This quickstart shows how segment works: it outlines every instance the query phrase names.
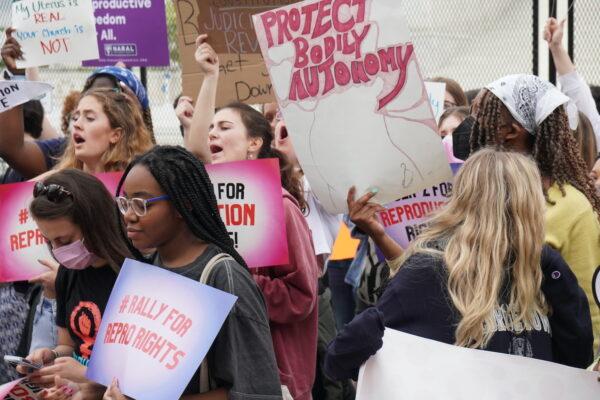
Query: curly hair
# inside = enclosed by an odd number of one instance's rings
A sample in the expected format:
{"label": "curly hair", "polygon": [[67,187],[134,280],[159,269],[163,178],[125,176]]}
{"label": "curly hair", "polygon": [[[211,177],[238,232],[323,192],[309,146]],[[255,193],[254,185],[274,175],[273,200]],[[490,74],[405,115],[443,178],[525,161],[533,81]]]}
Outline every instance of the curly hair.
{"label": "curly hair", "polygon": [[[150,150],[153,146],[150,135],[142,118],[141,109],[128,95],[107,88],[89,89],[81,95],[80,100],[88,96],[95,98],[100,104],[109,121],[111,129],[122,128],[124,136],[115,144],[110,146],[102,156],[101,161],[104,171],[121,171],[138,155]],[[83,169],[83,161],[76,159],[74,143],[71,139],[61,159],[55,169],[59,170],[70,168]]]}
{"label": "curly hair", "polygon": [[[536,162],[542,177],[548,178],[559,186],[561,193],[565,195],[564,184],[570,184],[585,195],[600,219],[600,198],[587,175],[587,168],[581,154],[579,146],[569,127],[567,114],[564,107],[557,107],[545,120],[540,123],[533,135],[529,135],[529,142],[532,156]],[[510,115],[501,100],[488,90],[484,88],[475,107],[475,119],[470,138],[471,153],[483,147],[492,146],[498,149],[503,148],[503,144],[498,139],[498,132],[505,115]],[[548,192],[544,190],[546,197]]]}

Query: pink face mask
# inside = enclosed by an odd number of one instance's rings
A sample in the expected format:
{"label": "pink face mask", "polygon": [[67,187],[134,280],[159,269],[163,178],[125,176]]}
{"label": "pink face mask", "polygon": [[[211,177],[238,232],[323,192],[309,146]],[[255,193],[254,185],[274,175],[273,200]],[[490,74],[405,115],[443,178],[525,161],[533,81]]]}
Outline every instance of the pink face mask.
{"label": "pink face mask", "polygon": [[52,250],[53,255],[59,263],[69,269],[76,270],[82,270],[89,266],[98,259],[93,253],[89,252],[81,240],[78,240],[72,243]]}

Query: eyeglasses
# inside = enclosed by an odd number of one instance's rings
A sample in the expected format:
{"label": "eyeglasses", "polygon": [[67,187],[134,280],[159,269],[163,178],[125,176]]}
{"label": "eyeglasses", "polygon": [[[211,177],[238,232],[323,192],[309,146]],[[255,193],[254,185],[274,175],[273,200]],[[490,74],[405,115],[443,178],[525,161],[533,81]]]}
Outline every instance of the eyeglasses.
{"label": "eyeglasses", "polygon": [[153,198],[147,199],[136,198],[128,199],[122,196],[116,197],[116,201],[119,209],[122,214],[126,215],[130,208],[131,208],[136,215],[140,217],[145,216],[147,212],[148,204],[158,201],[164,200],[168,200],[170,198],[167,194]]}
{"label": "eyeglasses", "polygon": [[37,182],[34,187],[33,194],[34,198],[45,195],[48,200],[52,202],[56,202],[60,201],[66,197],[71,196],[72,198],[72,193],[67,190],[62,186],[57,184],[52,184],[46,185],[42,182]]}

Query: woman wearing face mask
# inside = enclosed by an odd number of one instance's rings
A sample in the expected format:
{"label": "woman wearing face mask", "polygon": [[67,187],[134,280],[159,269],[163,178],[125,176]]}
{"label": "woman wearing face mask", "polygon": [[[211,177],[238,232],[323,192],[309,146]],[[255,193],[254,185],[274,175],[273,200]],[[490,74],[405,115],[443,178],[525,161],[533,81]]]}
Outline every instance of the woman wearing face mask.
{"label": "woman wearing face mask", "polygon": [[288,387],[294,399],[299,400],[310,399],[315,374],[317,339],[318,309],[317,305],[319,269],[311,240],[310,232],[302,213],[305,203],[300,176],[285,156],[271,146],[273,136],[270,124],[262,114],[245,104],[233,103],[214,113],[219,67],[219,63],[215,52],[206,41],[207,35],[200,35],[197,40],[196,59],[205,76],[196,104],[189,137],[185,140],[186,148],[206,162],[216,163],[261,158],[279,158],[282,179],[283,200],[290,264],[252,270],[253,276],[265,296],[270,321],[271,333],[282,385]]}
{"label": "woman wearing face mask", "polygon": [[[55,258],[60,264],[56,281],[58,344],[54,349],[45,348],[34,351],[27,359],[46,366],[30,376],[32,381],[45,385],[52,385],[58,377],[85,384],[86,366],[91,355],[104,310],[122,262],[130,253],[126,243],[119,234],[120,228],[113,198],[102,183],[92,175],[73,169],[68,169],[57,173],[34,186],[34,199],[30,206],[30,212],[48,243]],[[29,372],[21,369],[21,373]]]}

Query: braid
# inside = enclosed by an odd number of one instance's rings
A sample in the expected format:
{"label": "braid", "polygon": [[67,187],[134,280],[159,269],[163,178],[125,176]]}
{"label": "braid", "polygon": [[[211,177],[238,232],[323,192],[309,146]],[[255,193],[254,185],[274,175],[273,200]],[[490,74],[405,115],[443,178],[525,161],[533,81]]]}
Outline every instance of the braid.
{"label": "braid", "polygon": [[183,218],[191,232],[202,241],[214,244],[232,257],[241,265],[247,268],[246,263],[234,247],[233,242],[220,216],[212,184],[203,164],[190,153],[178,146],[157,146],[131,164],[124,175],[118,189],[133,165],[138,164],[145,165],[167,195],[169,195],[172,203]]}
{"label": "braid", "polygon": [[[531,135],[532,143],[532,156],[535,160],[542,176],[550,179],[558,185],[561,192],[565,196],[564,184],[570,184],[585,195],[600,219],[600,199],[586,173],[586,165],[583,159],[577,142],[569,129],[567,115],[563,107],[557,107],[538,127],[534,135]],[[498,148],[504,148],[497,138],[504,106],[500,99],[486,89],[482,95],[479,104],[479,109],[471,132],[470,141],[471,153],[486,146],[494,146]],[[552,204],[548,199],[546,189],[544,189],[547,201]]]}
{"label": "braid", "polygon": [[600,219],[600,199],[586,173],[586,165],[583,159],[577,142],[569,129],[567,116],[563,107],[558,107],[540,124],[535,135],[536,139],[533,148],[533,156],[537,163],[542,176],[549,177],[552,181],[557,183],[563,195],[565,195],[564,184],[570,184],[586,196]]}

